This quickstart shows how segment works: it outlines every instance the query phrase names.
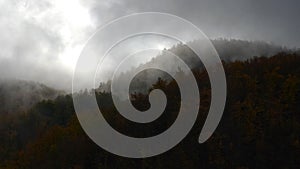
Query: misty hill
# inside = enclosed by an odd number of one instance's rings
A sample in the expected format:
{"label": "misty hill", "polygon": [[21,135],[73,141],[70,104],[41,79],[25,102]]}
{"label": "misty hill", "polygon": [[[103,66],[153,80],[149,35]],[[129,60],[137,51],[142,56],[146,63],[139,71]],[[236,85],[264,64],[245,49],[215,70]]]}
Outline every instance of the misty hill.
{"label": "misty hill", "polygon": [[283,46],[280,46],[270,43],[262,41],[249,41],[233,39],[227,40],[229,39],[214,39],[216,40],[212,40],[212,42],[220,56],[222,60],[226,61],[245,60],[253,57],[254,56],[262,56],[269,57],[276,54],[280,52],[284,52],[288,53],[296,51]]}
{"label": "misty hill", "polygon": [[[261,41],[251,41],[232,39],[224,39],[220,38],[220,39],[211,40],[211,41],[219,55],[221,59],[225,62],[244,61],[251,58],[256,57],[269,57],[281,52],[287,53],[300,53],[295,49],[289,49],[286,47],[280,46],[265,42]],[[190,68],[195,69],[199,69],[203,68],[203,66],[197,55],[187,46],[192,43],[196,44],[201,45],[201,40],[196,40],[191,42],[186,45],[181,43],[175,45],[169,49],[165,49],[157,56],[153,58],[148,62],[137,67],[137,70],[147,66],[160,64],[163,68],[171,69],[177,73],[183,73],[176,67],[176,63],[174,61],[170,61],[166,55],[170,52],[180,57]],[[131,84],[131,92],[140,92],[144,93],[148,91],[152,84],[156,82],[158,77],[161,77],[165,79],[170,79],[170,77],[165,73],[161,71],[146,70],[138,74]],[[110,91],[110,82],[106,83],[101,83],[99,89],[101,91]],[[118,78],[121,79],[127,79],[129,75],[131,70],[121,74]]]}
{"label": "misty hill", "polygon": [[[292,49],[288,49],[287,47],[275,45],[276,44],[269,43],[262,41],[250,41],[234,39],[225,39],[221,38],[219,39],[215,39],[211,41],[219,55],[222,60],[226,62],[232,62],[237,60],[244,61],[251,58],[256,57],[260,57],[262,56],[269,57],[281,52],[292,53],[297,50]],[[180,43],[174,46],[169,49],[164,49],[173,53],[178,56],[187,63],[190,67],[197,67],[201,65],[200,61],[196,55],[188,46],[190,44],[197,45],[201,45],[201,40],[197,40],[186,43],[187,45]],[[163,50],[162,54],[154,58],[150,63],[160,61],[156,63],[168,64],[168,61],[163,59],[166,54]]]}
{"label": "misty hill", "polygon": [[45,99],[53,99],[64,92],[60,91],[51,88],[45,85],[38,83],[29,81],[17,80],[0,80],[0,114],[5,113],[9,113],[20,112],[25,111],[33,105],[38,102]]}

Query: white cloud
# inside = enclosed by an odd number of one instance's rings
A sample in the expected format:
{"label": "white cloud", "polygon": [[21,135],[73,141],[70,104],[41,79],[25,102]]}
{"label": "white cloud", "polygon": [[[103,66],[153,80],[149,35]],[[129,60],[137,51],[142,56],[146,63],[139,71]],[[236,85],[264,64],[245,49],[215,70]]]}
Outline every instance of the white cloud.
{"label": "white cloud", "polygon": [[135,12],[155,11],[171,13],[192,21],[211,37],[230,37],[254,40],[264,40],[292,46],[300,46],[299,41],[299,1],[295,0],[288,0],[284,3],[279,0],[264,0],[257,2],[242,0],[230,0],[226,1],[208,0],[188,0],[184,1],[176,0],[164,0],[166,1],[154,0],[149,1],[143,0],[30,0],[0,0],[0,77],[8,77],[39,81],[55,87],[66,88],[66,84],[70,86],[72,70],[82,48],[89,36],[100,26],[118,17]]}
{"label": "white cloud", "polygon": [[[59,88],[64,88],[71,80],[72,70],[80,51],[82,45],[93,30],[94,26],[90,19],[88,10],[82,6],[78,0],[29,0],[21,1],[13,0],[11,1],[0,1],[0,43],[1,47],[0,54],[0,73],[2,78],[14,78],[40,81]],[[63,76],[68,76],[65,78],[60,78]]]}

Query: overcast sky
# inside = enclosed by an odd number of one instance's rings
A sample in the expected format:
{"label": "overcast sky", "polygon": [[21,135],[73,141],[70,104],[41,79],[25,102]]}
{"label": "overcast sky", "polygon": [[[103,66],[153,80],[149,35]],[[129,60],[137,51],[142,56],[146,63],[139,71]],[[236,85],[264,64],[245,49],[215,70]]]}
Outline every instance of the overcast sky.
{"label": "overcast sky", "polygon": [[260,40],[290,47],[300,47],[300,0],[237,0],[0,0],[0,78],[11,78],[38,81],[57,88],[69,89],[71,85],[72,72],[78,56],[84,44],[87,40],[97,28],[114,19],[124,15],[139,12],[164,12],[173,14],[189,20],[197,26],[210,38],[236,38],[248,40]]}

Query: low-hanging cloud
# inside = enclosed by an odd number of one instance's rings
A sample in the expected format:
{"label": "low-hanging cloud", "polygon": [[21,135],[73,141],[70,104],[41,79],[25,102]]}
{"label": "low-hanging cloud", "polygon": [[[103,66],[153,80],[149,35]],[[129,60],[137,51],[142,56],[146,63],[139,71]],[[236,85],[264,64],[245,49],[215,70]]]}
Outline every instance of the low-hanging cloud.
{"label": "low-hanging cloud", "polygon": [[[0,43],[1,47],[0,54],[0,77],[39,81],[56,88],[70,89],[71,85],[72,72],[81,48],[92,33],[99,27],[118,17],[137,12],[147,12],[151,11],[171,13],[189,20],[201,29],[211,38],[217,38],[219,37],[269,41],[273,43],[290,47],[300,47],[300,23],[298,18],[300,15],[300,2],[296,0],[289,0],[285,1],[275,0],[263,0],[259,1],[247,0],[169,0],[162,1],[158,0],[147,1],[143,0],[40,0],[14,0],[8,1],[0,0]],[[150,22],[148,26],[159,26]]]}

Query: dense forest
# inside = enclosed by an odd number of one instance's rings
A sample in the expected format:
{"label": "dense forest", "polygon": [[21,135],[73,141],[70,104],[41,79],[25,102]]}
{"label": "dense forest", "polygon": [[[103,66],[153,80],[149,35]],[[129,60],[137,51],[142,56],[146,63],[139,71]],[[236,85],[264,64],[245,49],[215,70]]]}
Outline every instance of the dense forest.
{"label": "dense forest", "polygon": [[[52,169],[56,168],[69,169],[104,169],[127,168],[155,168],[159,169],[174,168],[193,168],[214,169],[218,168],[239,169],[255,169],[278,168],[295,169],[300,168],[300,69],[300,55],[295,53],[279,53],[268,57],[255,57],[245,60],[237,60],[224,63],[228,86],[228,95],[224,115],[216,131],[208,141],[202,144],[198,144],[198,138],[210,104],[210,86],[207,73],[204,69],[194,68],[193,72],[199,85],[201,98],[200,108],[197,121],[192,130],[184,140],[171,150],[158,156],[144,159],[128,159],[111,154],[98,147],[83,131],[75,115],[71,95],[61,95],[53,99],[47,99],[40,101],[27,110],[14,113],[0,113],[0,169]],[[143,137],[155,135],[162,132],[172,124],[176,118],[180,104],[180,93],[175,80],[168,80],[158,77],[156,81],[148,91],[157,88],[162,89],[166,94],[169,100],[166,109],[160,118],[148,124],[139,124],[131,122],[119,115],[113,104],[110,92],[96,91],[99,106],[108,122],[117,130],[130,136]],[[137,109],[144,110],[149,107],[147,94],[134,92],[132,96],[132,103]],[[96,90],[81,92],[85,95]]]}

